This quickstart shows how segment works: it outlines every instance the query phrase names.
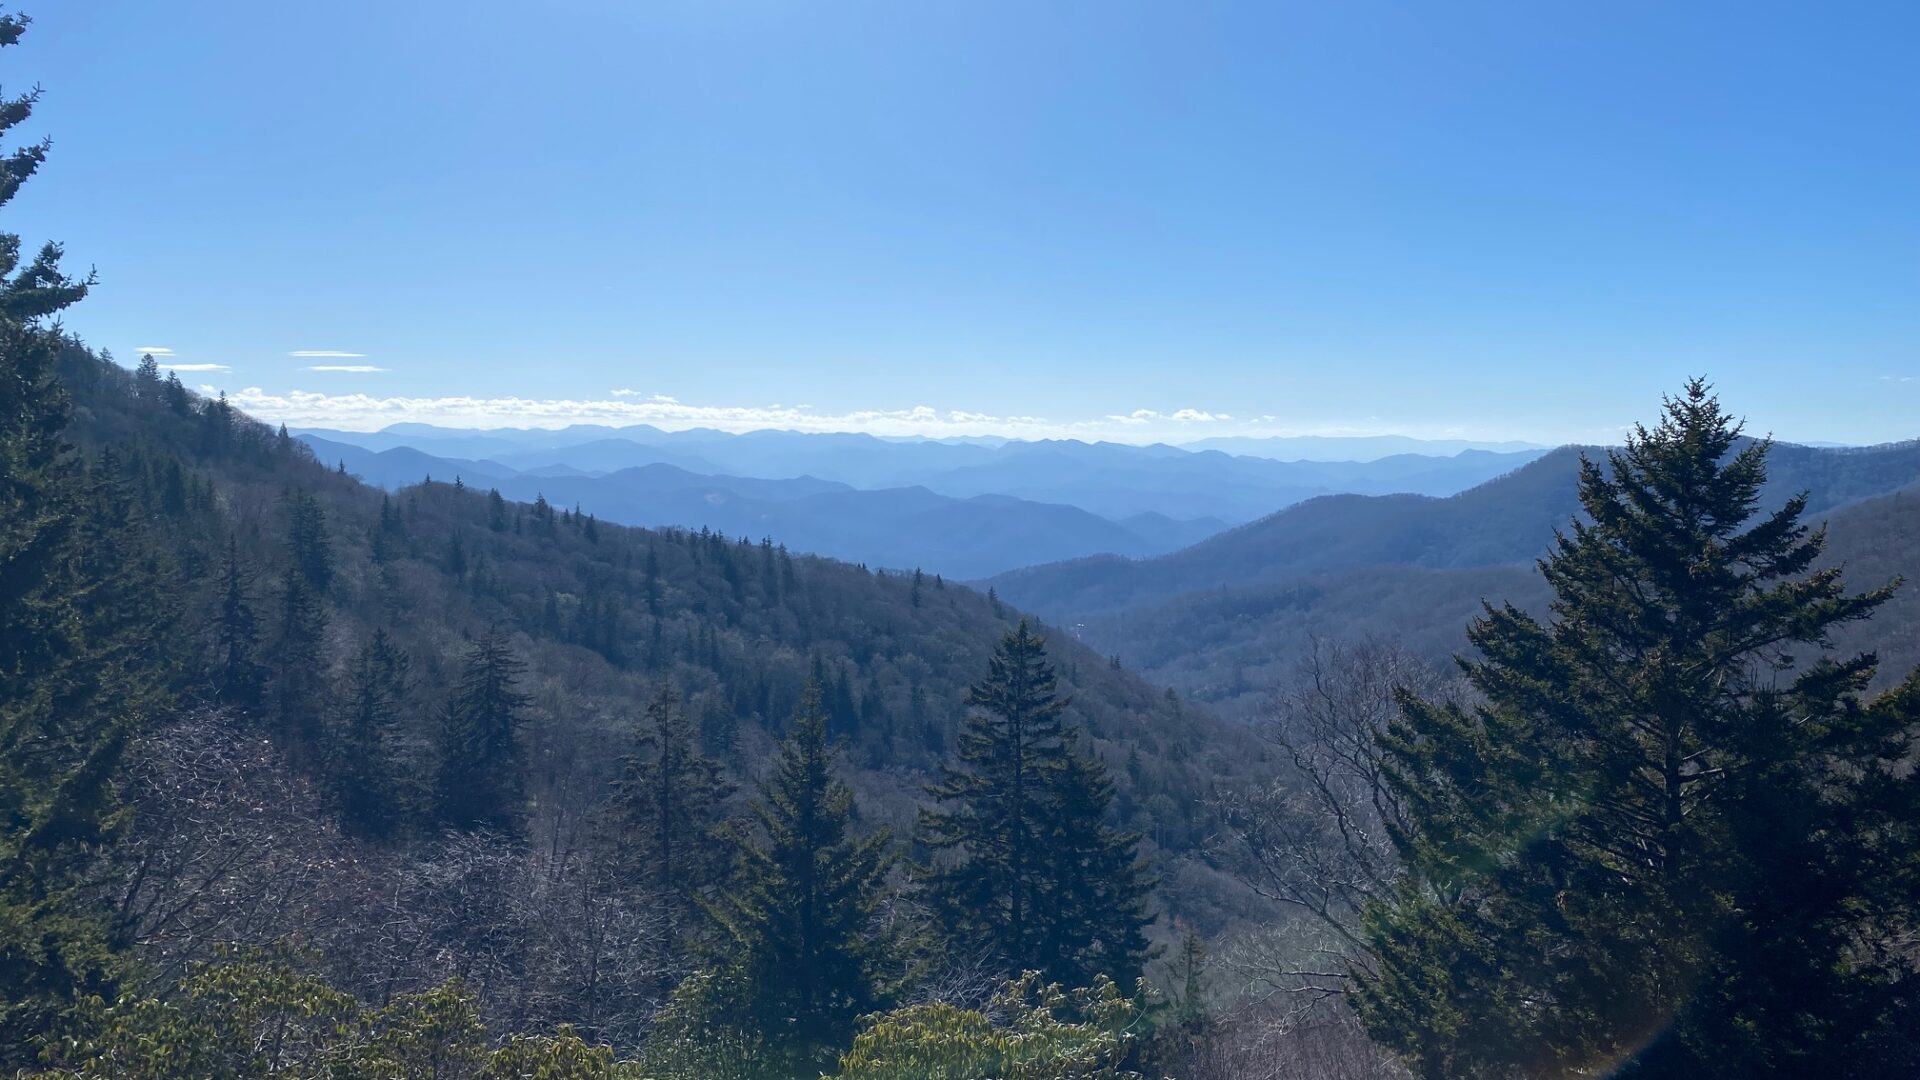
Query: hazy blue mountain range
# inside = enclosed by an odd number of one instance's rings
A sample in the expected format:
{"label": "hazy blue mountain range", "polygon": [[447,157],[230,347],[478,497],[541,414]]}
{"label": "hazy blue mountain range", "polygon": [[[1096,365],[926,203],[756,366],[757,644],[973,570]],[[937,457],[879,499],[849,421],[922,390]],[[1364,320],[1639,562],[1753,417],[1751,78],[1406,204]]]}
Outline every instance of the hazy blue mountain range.
{"label": "hazy blue mountain range", "polygon": [[[1337,638],[1383,636],[1437,660],[1465,647],[1464,628],[1485,600],[1539,607],[1547,594],[1533,564],[1578,509],[1574,486],[1579,449],[1561,448],[1509,475],[1449,498],[1336,496],[1313,499],[1175,553],[1144,560],[1098,557],[1016,570],[991,580],[1001,596],[1070,627],[1093,647],[1118,656],[1153,680],[1242,716],[1260,706],[1267,691],[1313,635]],[[1830,523],[1829,561],[1845,565],[1856,588],[1875,587],[1899,575],[1920,584],[1920,441],[1839,450],[1780,444],[1769,455],[1768,509],[1804,490],[1810,521]],[[1920,587],[1911,584],[1896,597],[1887,615],[1863,625],[1850,647],[1880,649],[1890,672],[1909,671],[1920,658]]]}
{"label": "hazy blue mountain range", "polygon": [[301,437],[323,462],[344,463],[349,473],[388,489],[419,482],[424,476],[498,489],[506,498],[529,501],[542,496],[562,507],[579,507],[606,521],[637,526],[709,528],[729,536],[772,537],[794,550],[880,567],[924,570],[957,578],[980,578],[1035,561],[1070,559],[1097,551],[1144,557],[1185,547],[1226,526],[1219,519],[1178,520],[1147,512],[1117,522],[1075,507],[989,494],[960,499],[917,487],[865,489],[808,476],[778,479],[694,473],[673,464],[657,463],[589,474],[561,465],[547,465],[522,473],[496,462],[434,457],[407,446],[374,451],[305,434]]}
{"label": "hazy blue mountain range", "polygon": [[1523,465],[1543,452],[1533,449],[1392,455],[1365,461],[1287,461],[1171,446],[1073,441],[885,439],[867,435],[763,431],[738,434],[582,425],[559,430],[461,430],[402,423],[375,433],[301,432],[320,458],[389,489],[431,476],[496,487],[512,498],[541,496],[629,525],[710,527],[734,535],[772,536],[794,549],[891,567],[919,567],[956,577],[984,577],[1022,566],[1101,554],[1140,558],[1171,552],[1303,500],[1332,493],[1450,494]]}
{"label": "hazy blue mountain range", "polygon": [[1289,461],[1341,461],[1364,462],[1395,455],[1451,455],[1471,450],[1499,452],[1514,452],[1550,449],[1542,445],[1520,441],[1490,441],[1451,439],[1428,440],[1396,435],[1377,436],[1296,436],[1252,437],[1238,436],[1203,438],[1182,445],[1190,449],[1213,449],[1233,454]]}

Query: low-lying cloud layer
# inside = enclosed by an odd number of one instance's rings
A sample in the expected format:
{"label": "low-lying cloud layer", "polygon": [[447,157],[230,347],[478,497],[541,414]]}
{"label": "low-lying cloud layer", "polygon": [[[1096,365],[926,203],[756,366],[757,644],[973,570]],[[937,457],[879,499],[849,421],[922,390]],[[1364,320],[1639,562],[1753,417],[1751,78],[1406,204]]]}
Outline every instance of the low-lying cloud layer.
{"label": "low-lying cloud layer", "polygon": [[921,405],[903,409],[826,413],[805,405],[726,406],[688,404],[671,397],[624,388],[612,389],[606,399],[567,399],[377,396],[365,393],[269,392],[250,386],[229,396],[235,404],[263,420],[300,426],[370,431],[403,420],[452,427],[562,427],[573,424],[652,425],[669,429],[704,427],[737,432],[768,428],[821,432],[862,432],[882,436],[996,436],[1025,438],[1113,436],[1133,441],[1161,433],[1191,437],[1202,431],[1225,434],[1250,426],[1236,423],[1231,415],[1195,409],[1147,410],[1089,420],[1061,420],[1025,415],[999,415]]}

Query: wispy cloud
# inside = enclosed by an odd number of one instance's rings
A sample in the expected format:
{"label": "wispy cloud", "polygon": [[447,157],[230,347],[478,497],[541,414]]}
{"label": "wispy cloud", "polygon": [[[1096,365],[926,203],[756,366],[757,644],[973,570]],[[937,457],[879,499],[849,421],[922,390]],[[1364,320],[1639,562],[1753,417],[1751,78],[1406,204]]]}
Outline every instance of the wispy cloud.
{"label": "wispy cloud", "polygon": [[179,372],[222,372],[232,370],[230,366],[216,363],[171,363],[157,365],[164,369]]}
{"label": "wispy cloud", "polygon": [[1881,381],[1897,383],[1920,383],[1920,376],[1904,375],[1885,375],[1880,377]]}
{"label": "wispy cloud", "polygon": [[175,350],[169,347],[149,345],[135,346],[134,352],[141,354],[151,354],[157,358],[174,355]]}
{"label": "wispy cloud", "polygon": [[[1107,421],[1124,425],[1137,426],[1168,422],[1183,424],[1231,422],[1234,418],[1231,414],[1211,412],[1193,408],[1184,408],[1168,412],[1142,408],[1127,414],[1114,414],[1104,417]],[[1272,420],[1270,416],[1262,420]]]}
{"label": "wispy cloud", "polygon": [[385,372],[387,368],[371,365],[312,365],[304,370],[319,372],[351,373],[364,373]]}
{"label": "wispy cloud", "polygon": [[1488,433],[1474,435],[1449,429],[1391,431],[1377,424],[1284,424],[1275,416],[1245,417],[1197,408],[1136,409],[1131,412],[1075,419],[993,413],[920,404],[908,408],[823,411],[804,404],[709,405],[684,402],[666,395],[630,394],[589,399],[455,396],[417,397],[295,390],[270,393],[258,386],[228,391],[232,402],[262,420],[304,426],[371,431],[402,420],[453,427],[563,427],[574,424],[650,425],[670,430],[698,427],[737,432],[771,428],[808,432],[859,432],[882,436],[1053,438],[1104,438],[1130,442],[1181,441],[1205,435],[1245,435],[1256,436],[1409,434],[1418,437],[1506,437]]}
{"label": "wispy cloud", "polygon": [[640,396],[641,391],[630,388],[613,388],[609,392],[614,398],[630,398]]}
{"label": "wispy cloud", "polygon": [[346,359],[363,358],[366,354],[348,351],[328,350],[296,350],[289,353],[290,357],[321,359],[329,358]]}

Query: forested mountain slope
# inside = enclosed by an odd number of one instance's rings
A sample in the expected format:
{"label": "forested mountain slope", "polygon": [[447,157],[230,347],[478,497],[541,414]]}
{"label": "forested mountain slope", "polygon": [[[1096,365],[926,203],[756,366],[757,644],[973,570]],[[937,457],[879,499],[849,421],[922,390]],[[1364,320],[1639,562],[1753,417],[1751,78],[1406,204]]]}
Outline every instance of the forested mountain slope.
{"label": "forested mountain slope", "polygon": [[[655,681],[669,677],[682,687],[709,749],[750,773],[816,668],[825,677],[837,735],[846,739],[861,782],[900,823],[964,714],[964,689],[981,676],[998,637],[1020,616],[1013,608],[935,576],[880,572],[792,552],[770,539],[619,527],[544,501],[534,506],[490,499],[485,491],[437,481],[388,495],[319,464],[308,450],[239,414],[159,384],[142,390],[138,378],[75,345],[62,358],[78,407],[72,438],[95,455],[111,449],[176,533],[177,557],[205,576],[217,571],[225,538],[235,537],[267,653],[271,652],[277,588],[292,569],[298,499],[310,494],[329,575],[322,597],[328,617],[320,664],[337,675],[358,643],[382,627],[413,655],[416,680],[406,714],[412,742],[425,742],[463,641],[499,626],[527,663],[542,772],[528,778],[536,803],[564,814],[562,792],[599,792],[631,732],[633,714]],[[1200,798],[1218,779],[1241,770],[1245,746],[1234,731],[1056,633],[1051,643],[1073,701],[1069,715],[1115,763],[1134,757],[1139,776],[1118,779],[1130,818],[1180,847],[1197,837]],[[214,596],[190,596],[190,638],[212,633]],[[1168,819],[1137,816],[1153,796]]]}
{"label": "forested mountain slope", "polygon": [[[1541,615],[1550,591],[1532,565],[1458,566],[1383,565],[1335,571],[1278,581],[1197,590],[1166,600],[1088,617],[1080,630],[1086,641],[1121,657],[1152,680],[1239,717],[1257,711],[1314,639],[1374,638],[1395,643],[1437,664],[1467,649],[1466,625],[1482,612],[1482,602],[1512,603]],[[1823,565],[1844,566],[1849,581],[1865,589],[1903,578],[1905,584],[1871,621],[1839,628],[1835,637],[1841,651],[1877,651],[1883,683],[1920,665],[1920,484],[1808,517],[1829,527]],[[1778,446],[1772,456],[1787,467],[1797,455],[1821,462],[1829,452]]]}

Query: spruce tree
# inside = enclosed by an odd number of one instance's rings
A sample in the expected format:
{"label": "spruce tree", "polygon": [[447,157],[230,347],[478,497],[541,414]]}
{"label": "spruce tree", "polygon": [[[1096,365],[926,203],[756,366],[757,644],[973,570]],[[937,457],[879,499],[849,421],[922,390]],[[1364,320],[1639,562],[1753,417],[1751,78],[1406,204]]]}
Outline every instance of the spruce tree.
{"label": "spruce tree", "polygon": [[328,687],[325,639],[329,616],[326,605],[305,575],[296,568],[286,574],[281,587],[279,625],[271,659],[273,722],[297,763],[313,766],[320,748],[322,723],[328,707]]}
{"label": "spruce tree", "polygon": [[1076,736],[1060,719],[1066,707],[1041,637],[1023,620],[1000,641],[986,678],[966,695],[971,712],[954,750],[959,764],[943,767],[941,780],[927,789],[939,804],[920,813],[919,836],[939,857],[923,873],[937,918],[954,950],[980,953],[997,970],[1010,976],[1039,969],[1049,981],[1084,987],[1099,973],[1124,981],[1138,975],[1146,956],[1144,903],[1151,884],[1134,857],[1137,837],[1116,832],[1105,823],[1113,788],[1100,764],[1076,754]]}
{"label": "spruce tree", "polygon": [[162,387],[162,398],[173,413],[178,416],[185,417],[191,414],[192,399],[179,378],[177,372],[170,371]]}
{"label": "spruce tree", "polygon": [[159,400],[162,382],[158,362],[150,352],[142,355],[135,371],[135,382],[136,392],[141,400],[150,402]]}
{"label": "spruce tree", "polygon": [[647,707],[634,753],[627,758],[613,801],[622,830],[623,854],[641,885],[658,904],[666,923],[664,938],[674,955],[701,919],[700,899],[720,880],[727,862],[729,843],[717,829],[719,805],[734,788],[718,764],[700,755],[693,725],[671,683],[662,679]]}
{"label": "spruce tree", "polygon": [[850,789],[834,775],[836,751],[829,742],[821,685],[810,679],[786,737],[751,809],[760,835],[739,841],[739,877],[710,908],[721,931],[718,1018],[759,1034],[795,1064],[797,1076],[830,1063],[851,1038],[857,1018],[886,1006],[895,959],[892,940],[875,927],[877,910],[887,894],[885,882],[893,862],[885,830],[863,838],[852,836],[853,798]]}
{"label": "spruce tree", "polygon": [[[123,818],[112,779],[127,738],[166,703],[146,665],[157,634],[152,627],[102,625],[97,614],[114,584],[90,579],[82,550],[84,479],[77,459],[61,434],[71,414],[71,402],[53,372],[64,340],[50,318],[85,295],[89,282],[67,277],[60,269],[61,248],[50,243],[24,264],[18,235],[0,232],[0,484],[0,1072],[32,1066],[35,1041],[72,1002],[85,995],[113,996],[114,965],[101,916],[81,900],[80,889]],[[4,207],[44,160],[48,145],[39,142],[0,156],[0,207]],[[26,121],[38,96],[33,92],[0,102],[0,136]],[[24,16],[0,13],[0,48],[17,43],[28,25]]]}
{"label": "spruce tree", "polygon": [[1801,522],[1805,496],[1761,514],[1768,442],[1748,442],[1701,381],[1668,403],[1656,429],[1639,428],[1605,465],[1583,461],[1578,485],[1583,511],[1540,567],[1555,596],[1545,622],[1510,606],[1488,608],[1469,633],[1480,656],[1461,664],[1482,700],[1473,706],[1410,700],[1383,740],[1389,784],[1408,812],[1391,834],[1406,868],[1393,894],[1368,910],[1356,1001],[1368,1029],[1424,1076],[1611,1075],[1646,1077],[1909,1075],[1920,1065],[1912,968],[1883,946],[1911,926],[1917,906],[1913,784],[1899,769],[1920,717],[1920,679],[1870,706],[1860,698],[1875,669],[1872,656],[1833,656],[1828,633],[1873,611],[1890,591],[1847,592],[1838,570],[1817,565],[1824,537]]}
{"label": "spruce tree", "polygon": [[470,646],[461,678],[443,712],[437,792],[441,820],[460,828],[510,830],[517,824],[522,810],[521,748],[518,729],[528,698],[517,688],[525,666],[512,652],[498,627],[492,627]]}
{"label": "spruce tree", "polygon": [[923,809],[918,822],[921,838],[931,849],[956,856],[952,861],[936,862],[926,873],[930,899],[951,940],[964,946],[988,949],[997,969],[1014,973],[1040,952],[1044,934],[1043,887],[1051,822],[1048,793],[1062,764],[1062,713],[1068,702],[1057,693],[1057,679],[1044,654],[1044,640],[1023,620],[999,642],[986,679],[969,690],[966,700],[972,711],[956,742],[955,754],[961,766],[943,766],[941,780],[927,789],[943,808]]}
{"label": "spruce tree", "polygon": [[331,546],[324,511],[315,497],[304,491],[294,490],[287,493],[285,502],[288,518],[287,551],[290,564],[312,590],[324,595],[330,585],[333,569]]}
{"label": "spruce tree", "polygon": [[381,838],[393,833],[405,813],[404,784],[398,752],[400,710],[410,689],[411,659],[383,629],[378,629],[353,657],[330,746],[330,772],[344,828],[351,834],[365,838]]}
{"label": "spruce tree", "polygon": [[1092,986],[1096,975],[1105,975],[1124,987],[1139,978],[1153,953],[1144,931],[1153,920],[1147,903],[1156,882],[1138,853],[1139,834],[1121,831],[1108,824],[1115,787],[1104,765],[1092,756],[1078,753],[1074,731],[1069,730],[1064,741],[1062,765],[1055,777],[1051,797],[1053,827],[1049,840],[1041,954],[1032,966],[1045,972],[1050,980],[1072,987]]}
{"label": "spruce tree", "polygon": [[257,617],[248,597],[251,582],[239,555],[236,538],[229,536],[220,572],[221,599],[215,629],[215,648],[213,679],[215,696],[222,702],[244,710],[257,709],[261,703],[264,673],[257,659],[259,640]]}

